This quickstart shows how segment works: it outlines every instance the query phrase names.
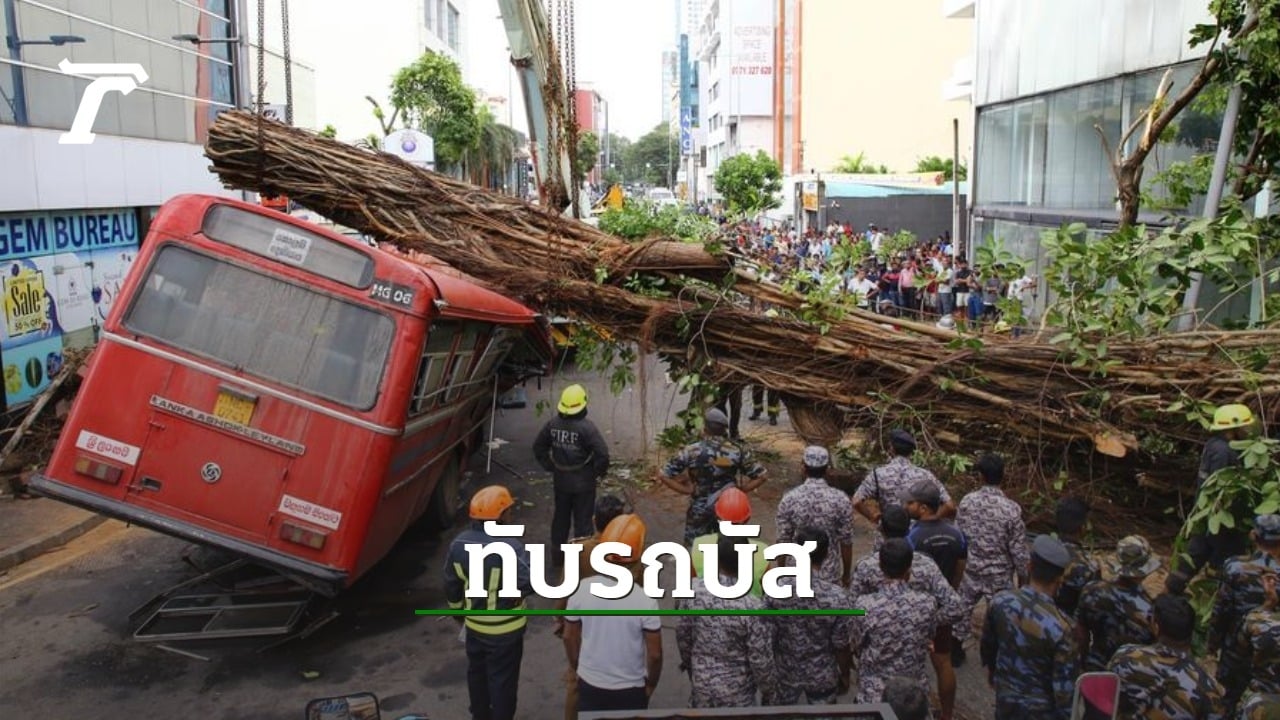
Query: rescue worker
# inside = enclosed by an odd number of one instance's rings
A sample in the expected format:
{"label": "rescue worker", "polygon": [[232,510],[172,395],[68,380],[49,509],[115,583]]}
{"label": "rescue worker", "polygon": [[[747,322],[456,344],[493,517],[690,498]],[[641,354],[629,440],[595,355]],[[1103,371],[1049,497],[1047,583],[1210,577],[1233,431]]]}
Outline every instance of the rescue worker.
{"label": "rescue worker", "polygon": [[[729,421],[723,412],[714,408],[707,411],[704,417],[704,431],[702,440],[685,447],[666,464],[659,477],[666,486],[691,498],[686,517],[684,543],[689,546],[698,536],[715,533],[717,529],[714,507],[717,492],[731,486],[736,486],[745,492],[751,492],[766,480],[766,468],[756,461],[748,450],[727,437]],[[739,475],[747,477],[746,481],[740,480]]]}
{"label": "rescue worker", "polygon": [[[847,615],[805,615],[775,618],[776,636],[774,650],[778,689],[769,704],[783,706],[800,704],[802,698],[808,704],[834,704],[838,696],[848,690],[851,664],[850,647],[854,617]],[[855,607],[844,587],[833,583],[816,574],[811,574],[812,598],[802,598],[793,592],[790,598],[766,597],[765,604],[771,610],[831,610]],[[814,549],[810,554],[810,567],[821,567],[829,551],[829,536],[823,529],[812,527],[803,527],[797,531],[793,543],[814,542]],[[779,581],[781,586],[794,585],[794,577],[786,576]]]}
{"label": "rescue worker", "polygon": [[[563,641],[569,661],[578,678],[578,711],[645,710],[661,676],[662,662],[661,618],[653,613],[658,610],[657,600],[646,595],[641,583],[634,584],[629,595],[617,599],[599,598],[592,590],[597,584],[611,589],[616,581],[593,573],[568,600],[568,610],[611,610],[634,611],[634,615],[586,616],[567,615]],[[605,557],[609,562],[627,567],[637,577],[641,568],[640,558],[645,546],[646,527],[638,515],[629,514],[615,517],[600,534],[599,542],[618,542],[630,549],[626,556],[611,554]]]}
{"label": "rescue worker", "polygon": [[1081,629],[1082,651],[1086,671],[1103,671],[1116,650],[1125,644],[1146,645],[1155,641],[1152,629],[1154,600],[1142,586],[1143,580],[1159,566],[1159,559],[1153,556],[1148,540],[1136,535],[1123,538],[1117,543],[1114,567],[1115,580],[1098,580],[1086,586],[1079,600],[1076,619]]}
{"label": "rescue worker", "polygon": [[[526,620],[524,616],[458,616],[458,620],[464,625],[471,720],[512,720],[515,715]],[[522,542],[517,538],[491,536],[483,530],[485,521],[508,522],[514,502],[507,488],[497,485],[480,488],[471,499],[469,509],[472,526],[461,532],[450,545],[443,574],[445,593],[450,608],[472,610],[519,610],[524,608],[524,598],[504,598],[497,595],[507,571],[497,555],[489,555],[484,562],[485,587],[490,591],[489,597],[478,599],[465,596],[470,571],[468,545],[484,546],[493,543],[504,543],[514,548],[517,561],[517,588],[526,596],[532,592],[527,552]]]}
{"label": "rescue worker", "polygon": [[[682,670],[688,672],[691,685],[690,708],[750,707],[760,704],[759,692],[766,703],[777,692],[774,658],[774,626],[767,618],[756,615],[727,614],[723,615],[685,615],[680,618],[676,632]],[[748,593],[733,599],[719,597],[707,590],[704,577],[693,580],[693,598],[678,600],[678,606],[687,610],[764,610],[764,601]],[[722,586],[731,586],[737,582],[737,545],[746,539],[723,535],[717,545],[718,572]]]}
{"label": "rescue worker", "polygon": [[965,660],[964,641],[971,635],[973,611],[982,599],[989,600],[1001,591],[1012,588],[1015,574],[1024,583],[1030,559],[1021,507],[1004,494],[1000,487],[1004,479],[1004,459],[997,454],[986,454],[975,464],[975,471],[982,484],[980,488],[967,494],[961,501],[957,513],[957,525],[969,540],[969,556],[960,590],[967,609],[963,620],[954,627],[956,641],[952,647],[952,664],[959,668]]}
{"label": "rescue worker", "polygon": [[1265,601],[1263,576],[1280,573],[1280,515],[1272,514],[1256,517],[1252,536],[1258,548],[1252,555],[1236,557],[1226,562],[1222,570],[1222,581],[1217,593],[1209,623],[1208,649],[1211,654],[1220,650],[1217,678],[1223,685],[1228,712],[1232,715],[1248,680],[1248,658],[1240,655],[1235,641],[1246,615]]}
{"label": "rescue worker", "polygon": [[[874,469],[862,482],[853,496],[853,509],[861,514],[874,524],[878,524],[880,516],[888,505],[903,505],[903,499],[917,481],[927,480],[937,485],[943,502],[940,513],[943,517],[954,517],[957,507],[947,492],[931,471],[914,465],[910,459],[917,446],[911,434],[904,430],[896,429],[890,432],[890,443],[894,456],[890,462]],[[875,501],[875,510],[868,504]],[[877,544],[883,539],[877,537]]]}
{"label": "rescue worker", "polygon": [[858,683],[855,703],[876,703],[882,695],[889,677],[900,676],[910,679],[926,692],[930,689],[925,667],[929,644],[939,620],[937,603],[931,596],[913,589],[908,583],[914,553],[906,539],[896,538],[885,541],[879,552],[879,564],[887,582],[875,593],[855,598],[853,607],[865,610],[866,615],[855,618],[851,650],[857,659]]}
{"label": "rescue worker", "polygon": [[[1230,446],[1231,442],[1246,439],[1255,419],[1247,405],[1229,404],[1216,408],[1210,428],[1213,433],[1203,448],[1197,475],[1197,494],[1207,479],[1219,470],[1240,465],[1238,452]],[[1187,554],[1190,558],[1189,565],[1184,559],[1175,558],[1175,567],[1166,580],[1166,588],[1171,592],[1181,594],[1189,583],[1206,564],[1218,571],[1228,559],[1248,552],[1247,538],[1242,532],[1221,526],[1216,534],[1199,534],[1188,539]]]}
{"label": "rescue worker", "polygon": [[[721,491],[714,504],[717,520],[737,524],[748,524],[751,518],[751,508],[748,496],[736,487],[730,486]],[[718,552],[717,547],[721,535],[717,532],[697,537],[692,543],[691,564],[694,577],[702,576],[706,554]],[[753,584],[750,592],[757,597],[764,598],[762,580],[769,564],[764,555],[764,551],[768,548],[768,544],[758,539],[750,539],[757,549],[753,556]]]}
{"label": "rescue worker", "polygon": [[[944,576],[932,558],[923,552],[914,551],[910,576],[908,582],[912,589],[922,592],[934,598],[939,608],[939,623],[949,625],[959,621],[966,609],[960,596]],[[850,591],[851,597],[873,594],[885,585],[886,579],[879,565],[880,551],[874,551],[859,560],[851,574]],[[893,505],[884,511],[879,529],[886,540],[897,538],[905,539],[909,531],[910,521],[906,509]]]}
{"label": "rescue worker", "polygon": [[776,521],[778,542],[796,542],[795,538],[802,527],[814,527],[826,533],[831,552],[824,554],[825,563],[813,569],[813,574],[843,587],[848,585],[852,561],[852,532],[853,516],[848,496],[840,490],[827,485],[826,478],[830,463],[829,451],[819,446],[809,446],[803,451],[802,468],[805,479],[803,483],[785,493],[777,506]]}
{"label": "rescue worker", "polygon": [[1003,590],[992,599],[987,613],[981,640],[981,658],[996,696],[995,720],[1069,720],[1075,684],[1079,668],[1079,653],[1073,621],[1061,611],[1053,600],[1070,557],[1062,542],[1043,534],[1033,542],[1029,571],[1029,584],[1016,590]]}
{"label": "rescue worker", "polygon": [[1246,616],[1240,633],[1237,638],[1237,654],[1250,659],[1250,679],[1243,697],[1241,716],[1247,718],[1254,709],[1264,706],[1266,698],[1280,696],[1280,600],[1277,596],[1277,576],[1269,574],[1263,576],[1262,581],[1265,599],[1262,605],[1252,611]]}
{"label": "rescue worker", "polygon": [[767,412],[768,421],[771,426],[776,426],[781,409],[780,393],[772,388],[766,388],[762,385],[756,384],[751,388],[752,404],[752,413],[748,419],[753,421],[758,420],[763,412]]}
{"label": "rescue worker", "polygon": [[1117,674],[1119,679],[1119,697],[1117,718],[1140,720],[1215,720],[1224,717],[1223,688],[1197,661],[1192,652],[1191,642],[1196,622],[1195,611],[1185,598],[1164,593],[1154,600],[1154,632],[1157,641],[1149,645],[1126,645],[1118,649],[1108,664],[1108,671]]}
{"label": "rescue worker", "polygon": [[1070,616],[1075,617],[1080,595],[1086,585],[1102,578],[1099,564],[1084,551],[1080,543],[1090,507],[1081,499],[1073,497],[1060,498],[1055,511],[1055,523],[1056,535],[1066,548],[1071,556],[1071,561],[1064,575],[1062,585],[1055,600],[1060,608]]}
{"label": "rescue worker", "polygon": [[[583,549],[578,558],[580,582],[596,574],[590,560],[591,551],[600,541],[600,535],[613,519],[623,514],[626,508],[625,502],[616,495],[607,494],[597,498],[593,522],[596,532],[591,536],[573,539],[569,543],[581,545]],[[578,676],[571,666],[566,674],[566,720],[576,720],[578,713],[577,709],[578,693]],[[558,638],[563,636],[565,621],[563,617],[555,617],[555,634]],[[555,601],[555,608],[562,610],[567,608],[568,598],[561,598]]]}
{"label": "rescue worker", "polygon": [[[916,521],[906,538],[917,552],[922,552],[933,559],[952,588],[958,590],[965,572],[968,548],[967,539],[951,520],[939,517],[941,500],[936,484],[921,480],[912,486],[906,508],[910,516]],[[953,634],[950,623],[939,623],[932,641],[930,656],[937,680],[941,711],[941,720],[951,720],[954,710],[956,691],[956,677],[951,658]]]}
{"label": "rescue worker", "polygon": [[557,409],[559,415],[545,424],[534,441],[533,452],[539,464],[553,476],[554,512],[551,527],[551,555],[556,567],[562,567],[564,555],[559,549],[569,540],[571,523],[574,536],[584,536],[593,533],[591,525],[598,479],[608,470],[610,460],[608,446],[597,428],[587,417],[587,394],[582,385],[573,384],[563,390]]}
{"label": "rescue worker", "polygon": [[731,439],[736,441],[740,439],[740,420],[742,409],[742,394],[745,386],[735,383],[723,383],[717,389],[718,400],[715,407],[727,415],[729,420],[728,429],[728,434]]}

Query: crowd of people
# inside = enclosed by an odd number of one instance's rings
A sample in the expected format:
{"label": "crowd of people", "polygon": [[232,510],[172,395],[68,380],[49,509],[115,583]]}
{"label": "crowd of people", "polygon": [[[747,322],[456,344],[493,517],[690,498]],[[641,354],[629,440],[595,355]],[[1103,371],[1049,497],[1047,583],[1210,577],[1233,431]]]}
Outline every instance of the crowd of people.
{"label": "crowd of people", "polygon": [[[1118,677],[1118,695],[1081,685],[1090,717],[1193,720],[1275,717],[1280,710],[1280,604],[1275,577],[1280,570],[1280,515],[1261,515],[1252,523],[1252,553],[1178,568],[1158,596],[1145,583],[1161,563],[1144,537],[1131,535],[1117,542],[1108,573],[1080,545],[1089,507],[1078,498],[1064,497],[1055,508],[1056,532],[1028,538],[1021,507],[1004,493],[1005,463],[999,455],[985,454],[974,466],[979,487],[956,499],[931,471],[912,463],[916,440],[902,429],[891,432],[892,459],[868,473],[851,497],[826,482],[832,462],[827,448],[809,446],[795,462],[804,479],[777,503],[775,542],[808,543],[813,597],[764,593],[760,540],[720,532],[720,523],[747,524],[753,515],[749,492],[768,480],[768,472],[746,446],[730,437],[728,416],[715,408],[706,411],[703,437],[674,455],[658,475],[664,486],[689,497],[683,540],[696,558],[692,597],[676,601],[681,610],[726,612],[682,614],[674,633],[681,671],[688,674],[692,708],[738,708],[773,705],[887,702],[901,720],[954,717],[957,685],[955,668],[966,663],[975,610],[984,605],[976,648],[995,698],[995,718],[1069,720],[1081,673],[1105,669]],[[569,663],[566,718],[583,711],[642,710],[662,678],[664,644],[655,600],[636,588],[623,599],[600,599],[590,589],[605,580],[585,563],[592,547],[609,541],[629,550],[609,558],[639,574],[648,527],[619,497],[606,495],[593,499],[589,524],[567,505],[555,507],[570,517],[552,525],[558,541],[572,519],[574,542],[584,546],[581,586],[563,604],[567,614],[559,625]],[[465,617],[472,718],[513,718],[525,617],[497,615]],[[470,504],[474,525],[453,541],[444,575],[450,606],[500,611],[524,607],[524,599],[464,597],[467,543],[505,542],[520,550],[519,539],[486,536],[482,521],[507,518],[514,502],[505,488],[493,486],[478,491]],[[601,460],[586,419],[586,392],[570,388],[534,451],[556,479]],[[1218,656],[1214,674],[1191,649],[1197,614],[1184,594],[1187,580],[1208,563],[1221,580],[1209,626],[1209,651]],[[1213,428],[1230,438],[1253,419],[1242,405],[1220,407]],[[854,558],[855,512],[876,527],[873,550],[864,557]],[[702,572],[713,555],[720,585],[744,587],[742,595],[729,599],[710,591]],[[491,590],[501,584],[502,567],[492,555],[483,569]],[[1214,438],[1206,450],[1206,461],[1236,463]],[[521,563],[519,586],[530,593],[529,564]],[[739,556],[754,544],[754,563],[739,567]],[[930,702],[930,675],[937,677],[937,713]],[[805,615],[760,614],[760,610],[807,611]],[[627,611],[633,614],[601,616],[587,610]],[[831,611],[865,609],[862,617]]]}
{"label": "crowd of people", "polygon": [[838,291],[851,295],[859,307],[892,316],[939,319],[945,317],[977,326],[1005,329],[1001,299],[1021,301],[1025,318],[1033,313],[1038,290],[1038,277],[1014,265],[971,266],[947,231],[930,240],[872,225],[859,232],[849,224],[830,223],[825,229],[808,228],[801,232],[786,224],[771,226],[754,223],[733,223],[723,222],[722,232],[771,279],[779,282],[797,276],[819,282],[830,273],[838,275]]}

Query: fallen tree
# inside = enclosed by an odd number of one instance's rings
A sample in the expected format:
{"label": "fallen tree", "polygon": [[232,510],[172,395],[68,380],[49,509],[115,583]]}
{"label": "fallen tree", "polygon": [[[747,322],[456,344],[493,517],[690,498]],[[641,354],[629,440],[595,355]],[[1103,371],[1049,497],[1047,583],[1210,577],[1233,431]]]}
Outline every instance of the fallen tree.
{"label": "fallen tree", "polygon": [[[850,308],[817,323],[805,298],[759,278],[746,261],[719,247],[657,239],[631,243],[524,202],[408,165],[402,161],[239,112],[222,113],[210,131],[206,154],[226,186],[287,197],[329,218],[407,250],[426,253],[500,291],[548,313],[568,315],[606,328],[646,350],[672,356],[716,381],[762,384],[781,391],[797,430],[809,441],[832,443],[848,426],[918,425],[933,446],[971,448],[999,436],[1019,441],[1036,452],[1084,441],[1110,456],[1132,455],[1142,434],[1194,441],[1203,435],[1188,413],[1188,397],[1200,403],[1246,402],[1269,418],[1280,400],[1280,330],[1201,331],[1106,343],[1105,362],[1073,367],[1074,356],[1043,337],[961,336],[926,323],[897,320],[888,328],[884,317]],[[747,307],[744,297],[792,311],[771,319]],[[662,278],[662,290],[632,291],[626,287],[646,278]],[[1244,366],[1240,354],[1261,352],[1265,361]]]}

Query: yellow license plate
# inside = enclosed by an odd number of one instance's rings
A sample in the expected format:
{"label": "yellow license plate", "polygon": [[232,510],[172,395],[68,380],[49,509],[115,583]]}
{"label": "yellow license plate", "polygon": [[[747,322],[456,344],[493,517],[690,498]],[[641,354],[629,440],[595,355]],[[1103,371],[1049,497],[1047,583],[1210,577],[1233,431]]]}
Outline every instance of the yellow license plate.
{"label": "yellow license plate", "polygon": [[214,408],[214,415],[221,419],[241,425],[249,426],[256,404],[256,399],[245,397],[224,391],[219,391]]}

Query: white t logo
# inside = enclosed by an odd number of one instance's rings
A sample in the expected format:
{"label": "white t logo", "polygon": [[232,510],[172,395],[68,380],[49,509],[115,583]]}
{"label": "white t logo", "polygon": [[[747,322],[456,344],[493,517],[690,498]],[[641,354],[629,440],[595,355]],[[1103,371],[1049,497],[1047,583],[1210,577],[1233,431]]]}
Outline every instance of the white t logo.
{"label": "white t logo", "polygon": [[71,128],[59,137],[59,144],[90,144],[95,138],[92,128],[106,92],[117,91],[124,95],[130,94],[138,85],[148,80],[148,75],[140,64],[132,63],[71,63],[67,58],[57,65],[62,73],[70,75],[101,75],[89,84],[81,100]]}

